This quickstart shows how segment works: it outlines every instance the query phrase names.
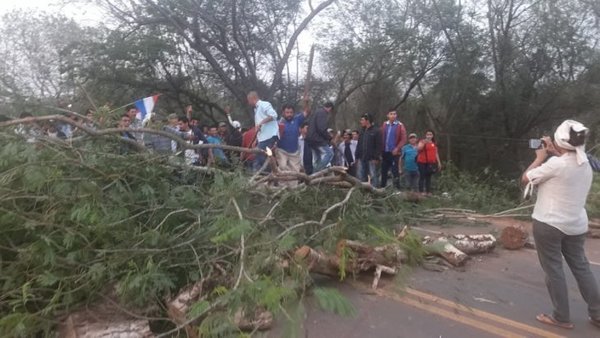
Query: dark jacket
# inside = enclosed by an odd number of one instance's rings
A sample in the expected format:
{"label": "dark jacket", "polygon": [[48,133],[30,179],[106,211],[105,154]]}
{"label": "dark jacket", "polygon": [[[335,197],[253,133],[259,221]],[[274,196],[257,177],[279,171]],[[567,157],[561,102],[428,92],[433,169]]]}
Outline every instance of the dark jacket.
{"label": "dark jacket", "polygon": [[380,128],[376,127],[373,124],[369,129],[363,128],[360,133],[359,140],[357,146],[355,155],[357,159],[368,161],[375,160],[380,160],[383,149],[383,140]]}
{"label": "dark jacket", "polygon": [[306,139],[307,143],[312,147],[317,147],[326,146],[330,144],[331,137],[327,131],[329,122],[329,116],[328,112],[323,109],[325,108],[319,108],[315,113],[310,116],[309,122],[308,131]]}

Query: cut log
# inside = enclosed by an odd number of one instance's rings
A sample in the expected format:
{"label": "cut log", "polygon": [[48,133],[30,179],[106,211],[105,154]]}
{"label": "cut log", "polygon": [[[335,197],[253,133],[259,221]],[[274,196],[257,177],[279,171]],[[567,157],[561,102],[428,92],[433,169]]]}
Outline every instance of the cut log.
{"label": "cut log", "polygon": [[427,244],[435,246],[440,246],[439,250],[436,250],[431,253],[436,254],[443,258],[455,267],[464,265],[469,258],[469,256],[460,250],[455,247],[446,237],[441,237],[437,239],[433,239],[427,235],[424,239],[424,244]]}
{"label": "cut log", "polygon": [[252,316],[247,316],[244,310],[241,309],[236,312],[234,316],[234,324],[242,331],[251,331],[260,330],[258,331],[268,330],[272,327],[273,321],[273,314],[269,311],[262,308],[257,308]]}
{"label": "cut log", "polygon": [[[182,325],[188,320],[187,315],[190,306],[197,301],[202,292],[203,288],[204,280],[203,280],[185,288],[173,299],[167,303],[167,314],[172,321],[178,325]],[[190,325],[186,325],[185,329],[188,338],[198,338],[197,330]]]}
{"label": "cut log", "polygon": [[519,226],[510,226],[503,229],[501,235],[500,240],[504,248],[511,250],[517,250],[522,248],[526,245],[529,235],[527,231],[523,227]]}
{"label": "cut log", "polygon": [[384,272],[391,275],[396,275],[397,273],[397,269],[381,265],[377,265],[375,270],[373,283],[372,284],[372,289],[377,289],[381,276],[382,272]]}
{"label": "cut log", "polygon": [[303,246],[297,250],[294,255],[296,262],[306,264],[307,268],[309,271],[334,277],[337,277],[339,274],[339,262],[336,256],[328,256],[307,246]]}
{"label": "cut log", "polygon": [[491,251],[495,248],[497,241],[493,235],[489,234],[482,234],[478,235],[452,235],[453,242],[452,244],[458,249],[466,254],[472,254],[487,253]]}
{"label": "cut log", "polygon": [[351,264],[346,264],[353,267],[352,271],[356,273],[373,269],[378,265],[395,267],[400,265],[407,260],[407,256],[403,249],[398,245],[393,244],[375,247],[372,247],[360,242],[349,240],[340,240],[336,247],[336,254],[339,260],[342,257],[344,250],[348,250],[352,251]]}
{"label": "cut log", "polygon": [[81,311],[69,315],[65,322],[59,326],[59,332],[58,336],[62,338],[147,338],[154,337],[147,320],[139,319],[119,318],[113,313],[108,314],[85,311]]}
{"label": "cut log", "polygon": [[596,239],[600,238],[600,231],[598,230],[590,229],[590,231],[588,233],[588,237]]}
{"label": "cut log", "polygon": [[408,235],[409,231],[409,227],[408,226],[404,226],[400,232],[396,235],[396,239],[400,241],[404,240],[404,238]]}

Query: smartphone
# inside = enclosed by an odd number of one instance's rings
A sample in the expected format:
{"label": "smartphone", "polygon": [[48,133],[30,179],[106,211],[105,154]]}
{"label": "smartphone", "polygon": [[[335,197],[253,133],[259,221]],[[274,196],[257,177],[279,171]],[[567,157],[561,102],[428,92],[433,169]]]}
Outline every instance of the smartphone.
{"label": "smartphone", "polygon": [[530,139],[529,142],[529,148],[532,149],[537,149],[541,148],[543,143],[541,139]]}

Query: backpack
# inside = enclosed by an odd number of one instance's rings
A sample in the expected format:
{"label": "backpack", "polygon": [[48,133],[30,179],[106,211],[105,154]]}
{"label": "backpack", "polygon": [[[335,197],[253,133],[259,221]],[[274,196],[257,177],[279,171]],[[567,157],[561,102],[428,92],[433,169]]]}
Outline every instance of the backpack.
{"label": "backpack", "polygon": [[587,153],[587,156],[590,164],[592,168],[595,172],[600,172],[600,159],[590,153]]}

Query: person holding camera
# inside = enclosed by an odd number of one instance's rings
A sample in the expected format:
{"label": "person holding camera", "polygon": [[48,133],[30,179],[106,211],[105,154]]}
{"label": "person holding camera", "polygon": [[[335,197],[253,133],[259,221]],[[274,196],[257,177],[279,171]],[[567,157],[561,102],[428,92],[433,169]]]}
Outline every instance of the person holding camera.
{"label": "person holding camera", "polygon": [[419,141],[417,148],[418,152],[417,159],[417,163],[419,171],[419,182],[418,184],[419,192],[423,194],[431,195],[432,191],[431,184],[431,176],[441,170],[442,167],[438,152],[438,148],[435,142],[435,133],[431,130],[427,130],[425,133],[425,139]]}
{"label": "person holding camera", "polygon": [[585,152],[585,140],[588,130],[583,124],[572,120],[566,120],[557,129],[554,135],[554,141],[548,137],[542,138],[542,146],[536,150],[536,158],[522,176],[522,183],[527,184],[526,195],[534,186],[538,189],[536,202],[533,212],[533,234],[540,263],[546,278],[546,284],[554,309],[552,314],[540,314],[535,317],[540,322],[571,330],[574,326],[570,321],[568,290],[562,264],[563,256],[575,278],[581,294],[588,305],[588,312],[592,324],[600,327],[600,292],[584,251],[584,244],[588,227],[588,219],[585,207],[587,196],[592,184],[593,174]]}

